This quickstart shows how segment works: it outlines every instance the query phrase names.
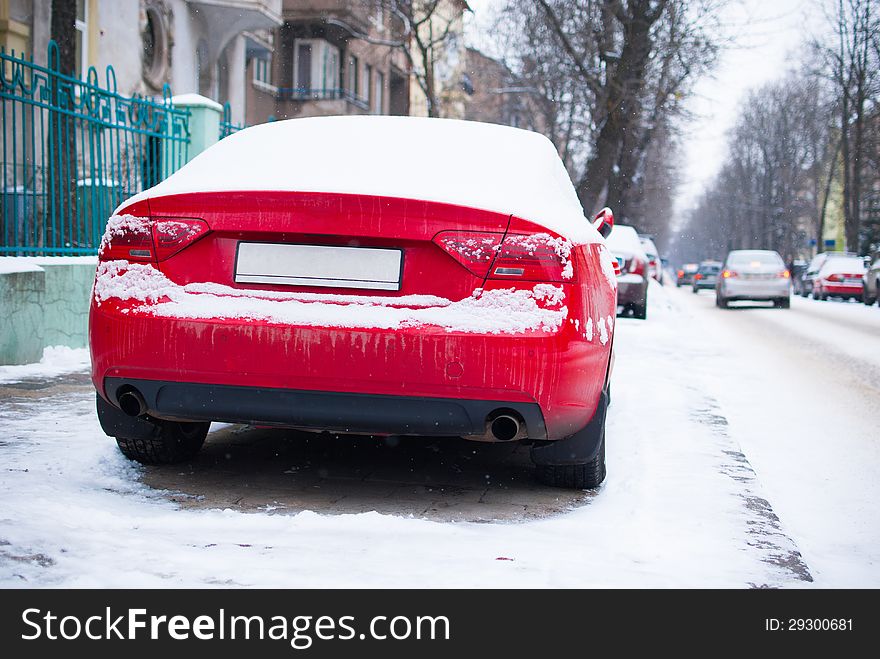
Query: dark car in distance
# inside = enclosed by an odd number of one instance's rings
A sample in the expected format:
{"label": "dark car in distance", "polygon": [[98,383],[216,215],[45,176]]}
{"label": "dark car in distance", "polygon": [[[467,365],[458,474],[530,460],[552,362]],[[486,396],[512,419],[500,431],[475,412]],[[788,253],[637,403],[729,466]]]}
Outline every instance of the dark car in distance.
{"label": "dark car in distance", "polygon": [[683,285],[692,284],[694,276],[697,272],[699,268],[699,264],[695,263],[686,263],[677,272],[677,277],[676,286],[679,287]]}
{"label": "dark car in distance", "polygon": [[717,261],[704,261],[699,264],[698,271],[693,275],[692,291],[695,294],[704,289],[713,290],[715,289],[722,264]]}

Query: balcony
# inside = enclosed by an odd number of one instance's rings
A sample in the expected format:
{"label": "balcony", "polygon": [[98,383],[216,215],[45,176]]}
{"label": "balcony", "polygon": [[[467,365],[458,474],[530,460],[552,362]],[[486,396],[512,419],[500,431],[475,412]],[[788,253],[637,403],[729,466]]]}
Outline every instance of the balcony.
{"label": "balcony", "polygon": [[369,32],[371,28],[369,5],[362,0],[285,0],[282,19],[290,23],[326,23],[327,19],[349,27],[348,32],[365,34]]}
{"label": "balcony", "polygon": [[225,46],[231,37],[245,31],[250,31],[274,28],[282,24],[282,0],[186,0],[191,12],[203,21],[210,34],[214,35]]}
{"label": "balcony", "polygon": [[369,104],[367,100],[346,89],[317,89],[295,88],[280,88],[277,92],[278,100],[285,102],[294,102],[302,104],[314,104],[316,108],[321,107],[325,109],[317,114],[358,114],[357,109],[366,114],[369,110]]}

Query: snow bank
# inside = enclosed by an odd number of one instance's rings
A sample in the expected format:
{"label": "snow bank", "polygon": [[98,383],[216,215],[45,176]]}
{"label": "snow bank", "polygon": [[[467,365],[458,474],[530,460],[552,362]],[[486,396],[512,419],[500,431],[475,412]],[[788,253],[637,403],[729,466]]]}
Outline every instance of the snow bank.
{"label": "snow bank", "polygon": [[[126,201],[119,210],[144,199],[195,192],[262,191],[300,191],[375,195],[440,202],[514,215],[539,224],[580,244],[603,241],[585,216],[570,179],[552,143],[541,134],[510,127],[484,123],[408,117],[364,116],[338,116],[295,119],[262,124],[237,132],[214,145],[164,181]],[[428,158],[413,160],[414,146]]]}
{"label": "snow bank", "polygon": [[85,348],[71,348],[63,346],[53,346],[44,348],[43,357],[39,362],[30,364],[0,366],[0,383],[10,383],[19,382],[23,380],[53,377],[67,373],[81,371],[87,369],[90,364],[89,351]]}
{"label": "snow bank", "polygon": [[424,295],[389,298],[326,294],[277,293],[262,291],[245,291],[211,283],[177,285],[151,266],[120,261],[111,261],[99,264],[94,291],[95,300],[99,305],[110,299],[132,300],[144,303],[126,312],[186,319],[247,319],[287,325],[352,328],[397,329],[402,327],[433,326],[456,332],[502,334],[516,334],[531,331],[556,332],[568,316],[562,288],[540,283],[530,290],[507,289],[486,291],[478,290],[470,297],[457,301]]}
{"label": "snow bank", "polygon": [[80,264],[97,264],[97,256],[57,256],[53,257],[41,256],[23,256],[21,257],[0,257],[0,274],[5,274],[27,272],[39,272],[43,270],[43,266]]}

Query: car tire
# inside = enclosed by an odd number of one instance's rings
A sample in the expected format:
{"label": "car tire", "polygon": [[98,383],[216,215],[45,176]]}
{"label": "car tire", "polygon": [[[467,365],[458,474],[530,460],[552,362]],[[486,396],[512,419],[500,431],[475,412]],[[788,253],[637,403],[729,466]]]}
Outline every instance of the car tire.
{"label": "car tire", "polygon": [[148,465],[174,464],[190,460],[199,452],[206,438],[210,424],[205,422],[178,422],[153,420],[149,422],[156,426],[151,438],[133,438],[115,437],[121,452],[129,459]]}
{"label": "car tire", "polygon": [[727,299],[721,296],[716,296],[716,306],[719,308],[723,309],[727,309],[728,307],[728,303]]}
{"label": "car tire", "polygon": [[640,319],[644,320],[647,316],[647,312],[646,299],[645,302],[641,304],[633,304],[631,308],[632,310],[632,314],[635,319]]}
{"label": "car tire", "polygon": [[790,298],[779,298],[774,304],[777,308],[786,309],[790,308]]}
{"label": "car tire", "polygon": [[535,465],[535,478],[541,483],[552,487],[572,489],[595,489],[603,482],[606,476],[605,451],[605,439],[603,430],[603,434],[598,455],[592,460],[584,464],[566,465]]}
{"label": "car tire", "polygon": [[693,286],[692,291],[694,294],[698,294],[698,288]]}

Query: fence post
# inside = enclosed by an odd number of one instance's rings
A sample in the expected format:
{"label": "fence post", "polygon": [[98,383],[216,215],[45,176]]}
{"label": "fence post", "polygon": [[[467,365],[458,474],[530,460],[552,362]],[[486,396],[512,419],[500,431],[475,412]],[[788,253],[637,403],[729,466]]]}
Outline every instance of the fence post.
{"label": "fence post", "polygon": [[189,122],[189,134],[190,138],[186,159],[187,163],[203,151],[219,141],[220,123],[224,108],[218,103],[206,97],[196,94],[184,94],[171,97],[171,103],[175,108],[188,109],[190,113]]}

